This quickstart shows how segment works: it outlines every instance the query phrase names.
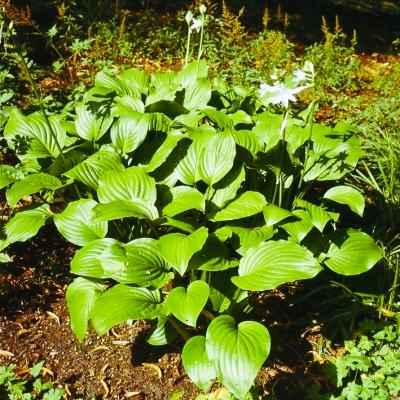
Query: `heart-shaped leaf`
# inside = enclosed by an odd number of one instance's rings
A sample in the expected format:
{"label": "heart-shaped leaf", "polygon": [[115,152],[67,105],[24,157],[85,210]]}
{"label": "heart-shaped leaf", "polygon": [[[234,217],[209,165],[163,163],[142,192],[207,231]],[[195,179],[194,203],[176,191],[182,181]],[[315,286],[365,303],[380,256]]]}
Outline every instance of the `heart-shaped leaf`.
{"label": "heart-shaped leaf", "polygon": [[345,232],[338,232],[333,236],[332,241],[327,253],[324,262],[328,267],[337,273],[344,275],[355,275],[360,274],[369,270],[382,258],[383,254],[382,250],[377,245],[373,239],[366,233],[354,230],[348,230]]}
{"label": "heart-shaped leaf", "polygon": [[171,189],[172,201],[164,207],[163,211],[163,215],[171,217],[188,210],[193,209],[204,211],[205,207],[205,200],[201,192],[196,189],[190,187],[184,186],[178,186]]}
{"label": "heart-shaped leaf", "polygon": [[271,240],[261,243],[256,247],[249,248],[240,261],[238,272],[239,276],[232,277],[232,282],[240,288],[247,290],[268,290],[273,289],[284,283],[302,279],[312,278],[320,272],[322,268],[314,258],[310,251],[298,244],[290,241],[276,241]]}
{"label": "heart-shaped leaf", "polygon": [[202,248],[208,237],[208,228],[202,227],[187,236],[183,234],[177,233],[168,234],[163,236],[159,239],[158,244],[161,254],[168,262],[171,265],[178,271],[181,276],[183,275],[188,267],[189,262],[192,256]]}
{"label": "heart-shaped leaf", "polygon": [[118,200],[103,204],[99,204],[93,209],[94,215],[94,219],[97,221],[107,221],[124,218],[133,217],[140,219],[156,220],[159,217],[157,208],[152,205],[147,203],[140,199],[133,200]]}
{"label": "heart-shaped leaf", "polygon": [[209,81],[205,78],[201,78],[196,80],[195,82],[190,84],[186,87],[184,100],[183,105],[186,109],[190,110],[194,110],[199,109],[206,107],[211,98],[211,86]]}
{"label": "heart-shaped leaf", "polygon": [[362,217],[363,215],[365,205],[365,201],[362,195],[359,191],[354,188],[347,186],[342,185],[333,187],[326,192],[323,197],[325,199],[331,200],[336,202],[342,204],[348,205],[351,210],[357,214]]}
{"label": "heart-shaped leaf", "polygon": [[203,336],[194,336],[186,342],[182,352],[182,362],[186,372],[193,382],[203,391],[207,391],[213,379],[216,378],[217,374],[214,364],[208,357],[206,346],[206,338]]}
{"label": "heart-shaped leaf", "polygon": [[187,288],[187,290],[183,287],[174,288],[168,295],[166,302],[166,304],[170,312],[178,319],[187,325],[194,327],[196,327],[197,319],[207,302],[209,295],[209,287],[207,283],[203,281],[193,281]]}
{"label": "heart-shaped leaf", "polygon": [[108,226],[107,222],[94,221],[93,208],[97,205],[96,201],[88,199],[81,199],[77,201],[69,203],[66,209],[62,213],[54,215],[54,222],[59,232],[70,242],[79,246],[84,246],[97,239],[103,238],[107,235]]}
{"label": "heart-shaped leaf", "polygon": [[218,379],[236,396],[241,400],[245,400],[244,399],[252,385],[260,368],[269,355],[270,347],[270,336],[268,331],[262,324],[252,321],[246,321],[239,323],[236,328],[236,321],[232,316],[224,315],[216,318],[212,321],[207,330],[206,339],[206,348],[209,359],[213,361],[216,368]]}

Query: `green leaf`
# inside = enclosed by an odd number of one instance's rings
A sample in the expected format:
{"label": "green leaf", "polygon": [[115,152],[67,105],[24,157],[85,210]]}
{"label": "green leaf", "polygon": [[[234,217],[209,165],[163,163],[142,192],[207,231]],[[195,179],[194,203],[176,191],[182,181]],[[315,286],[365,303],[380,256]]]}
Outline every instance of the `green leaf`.
{"label": "green leaf", "polygon": [[191,209],[196,209],[201,211],[205,211],[205,200],[202,194],[196,189],[190,187],[184,186],[177,186],[171,189],[172,201],[166,205],[163,209],[163,215],[171,217]]}
{"label": "green leaf", "polygon": [[4,253],[0,253],[0,263],[7,263],[12,262],[12,260],[10,256],[8,254]]}
{"label": "green leaf", "polygon": [[313,224],[311,220],[310,215],[306,210],[301,210],[299,209],[292,212],[291,215],[297,220],[293,221],[289,220],[280,224],[279,226],[284,229],[287,233],[299,243],[302,241],[313,228]]}
{"label": "green leaf", "polygon": [[267,203],[264,197],[261,193],[257,192],[247,191],[242,194],[235,200],[230,203],[223,209],[215,214],[214,219],[216,221],[225,221],[238,219],[251,216],[256,214],[262,212]]}
{"label": "green leaf", "polygon": [[103,149],[92,155],[65,173],[64,175],[77,180],[81,182],[95,190],[97,190],[99,179],[101,175],[110,170],[115,171],[122,171],[124,168],[119,156],[116,152],[107,149]]}
{"label": "green leaf", "polygon": [[146,94],[148,90],[149,83],[149,79],[145,72],[141,69],[133,68],[128,68],[118,75],[118,78],[128,86],[137,89],[140,93]]}
{"label": "green leaf", "polygon": [[140,199],[136,199],[132,200],[116,200],[108,203],[102,204],[98,204],[93,208],[94,213],[94,217],[95,221],[108,221],[118,219],[133,217],[140,219],[156,220],[159,216],[158,211],[156,207]]}
{"label": "green leaf", "polygon": [[232,134],[236,143],[242,147],[246,149],[254,156],[256,156],[258,152],[262,151],[264,147],[260,139],[253,131],[247,130],[238,130],[240,131],[232,130]]}
{"label": "green leaf", "polygon": [[69,203],[65,210],[63,212],[54,215],[54,222],[59,232],[70,242],[79,246],[84,246],[97,239],[104,238],[106,235],[108,230],[108,226],[107,222],[94,221],[94,215],[93,210],[97,203],[96,201],[88,199],[81,199],[77,201]]}
{"label": "green leaf", "polygon": [[143,102],[141,100],[129,95],[125,95],[115,99],[115,105],[112,111],[112,115],[115,116],[121,116],[127,113],[131,113],[132,111],[136,111],[140,113],[144,113],[145,109]]}
{"label": "green leaf", "polygon": [[202,60],[192,62],[179,71],[175,78],[174,82],[180,85],[185,88],[194,83],[199,78],[207,78],[207,65],[204,59],[200,59]]}
{"label": "green leaf", "polygon": [[121,171],[106,171],[100,178],[97,192],[100,203],[104,203],[111,202],[115,200],[131,200],[140,199],[151,204],[155,203],[157,196],[156,188],[154,179],[147,174],[143,167],[135,166]]}
{"label": "green leaf", "polygon": [[186,86],[185,95],[183,103],[184,107],[189,110],[193,110],[200,109],[206,107],[211,98],[211,85],[207,78],[203,78],[195,80],[195,82],[190,84]]}
{"label": "green leaf", "polygon": [[90,314],[93,326],[99,335],[103,335],[114,326],[128,320],[149,319],[156,318],[162,311],[161,297],[159,290],[149,290],[145,288],[131,287],[121,284],[119,284],[104,292],[96,302]]}
{"label": "green leaf", "polygon": [[291,212],[287,210],[277,206],[274,204],[269,204],[263,209],[264,219],[267,226],[271,226],[276,224],[289,217],[292,216]]}
{"label": "green leaf", "polygon": [[257,246],[258,244],[267,240],[271,239],[276,232],[273,227],[265,225],[265,226],[253,228],[247,228],[239,226],[227,226],[231,231],[238,236],[239,240],[239,245],[237,249],[235,249],[240,255],[244,255],[249,248]]}
{"label": "green leaf", "polygon": [[30,375],[35,378],[37,378],[40,374],[41,371],[44,364],[44,362],[43,361],[34,365],[30,370]]}
{"label": "green leaf", "polygon": [[209,185],[213,185],[220,180],[232,169],[236,153],[235,141],[229,132],[221,132],[212,136],[207,143],[207,146],[203,148],[199,158],[198,171],[202,180]]}
{"label": "green leaf", "polygon": [[165,72],[156,72],[152,73],[151,78],[151,84],[154,88],[158,88],[173,83],[176,75],[175,72],[169,71]]}
{"label": "green leaf", "polygon": [[338,214],[330,213],[321,207],[301,199],[297,199],[296,202],[297,205],[303,208],[308,212],[311,223],[322,233],[326,225],[330,220],[336,221],[338,217]]}
{"label": "green leaf", "polygon": [[77,277],[68,287],[66,293],[66,300],[71,320],[71,327],[73,332],[80,342],[83,342],[87,330],[90,312],[93,308],[96,301],[100,296],[102,292],[106,289],[106,285],[80,277]]}
{"label": "green leaf", "polygon": [[218,128],[223,129],[230,131],[234,131],[234,124],[232,119],[226,114],[221,111],[218,110],[213,107],[206,107],[201,110],[202,113],[215,124]]}
{"label": "green leaf", "polygon": [[147,118],[143,114],[133,111],[124,114],[112,125],[110,134],[112,142],[120,153],[126,154],[131,152],[138,148],[145,139],[147,134],[148,124]]}
{"label": "green leaf", "polygon": [[158,242],[160,252],[170,265],[182,276],[183,276],[186,271],[190,260],[194,254],[202,249],[208,237],[208,229],[204,227],[198,229],[194,232],[187,236],[180,233],[173,233],[162,236]]}
{"label": "green leaf", "polygon": [[323,197],[325,199],[331,200],[336,202],[342,204],[348,205],[352,211],[362,217],[364,211],[365,203],[364,199],[362,195],[357,189],[347,186],[342,185],[333,187],[326,192]]}
{"label": "green leaf", "polygon": [[15,216],[10,219],[4,227],[7,238],[7,243],[22,242],[27,240],[36,235],[39,230],[53,214],[50,209],[49,205],[45,204],[34,209],[25,211],[18,212]]}
{"label": "green leaf", "polygon": [[240,275],[232,278],[232,282],[241,289],[248,290],[270,290],[275,288],[284,283],[311,278],[317,275],[322,269],[310,251],[296,243],[289,241],[271,241],[261,243],[256,247],[249,248],[240,261],[238,273]]}
{"label": "green leaf", "polygon": [[336,232],[332,238],[332,241],[326,255],[324,262],[330,269],[337,273],[344,275],[357,275],[367,271],[373,267],[382,257],[383,253],[372,238],[368,234],[355,230],[348,230],[345,232]]}
{"label": "green leaf", "polygon": [[27,195],[39,192],[46,189],[51,190],[55,190],[61,187],[62,185],[61,181],[57,178],[49,174],[45,173],[35,173],[28,176],[21,180],[14,183],[6,192],[7,200],[11,207],[14,207],[20,199]]}
{"label": "green leaf", "polygon": [[158,88],[152,91],[146,99],[145,105],[146,107],[146,111],[157,112],[163,112],[166,105],[166,103],[163,103],[164,107],[159,107],[159,106],[155,109],[149,106],[156,104],[160,102],[173,102],[176,96],[176,92],[179,90],[179,85],[175,84],[169,84]]}
{"label": "green leaf", "polygon": [[161,315],[157,317],[157,325],[152,330],[150,335],[147,340],[148,343],[154,346],[162,346],[171,343],[177,336],[177,331],[173,327],[169,321],[167,316]]}
{"label": "green leaf", "polygon": [[12,166],[6,165],[0,165],[0,189],[2,189],[11,183],[15,182],[24,178],[24,176],[23,172]]}
{"label": "green leaf", "polygon": [[213,361],[216,368],[218,379],[236,396],[241,400],[243,400],[250,389],[259,370],[269,354],[270,348],[270,337],[267,329],[262,325],[253,321],[243,321],[237,325],[233,317],[227,315],[223,315],[216,318],[212,321],[207,330],[206,339],[206,348],[209,359]]}
{"label": "green leaf", "polygon": [[210,386],[212,380],[218,375],[213,362],[209,359],[206,348],[206,338],[203,336],[194,336],[185,343],[182,353],[182,362],[186,372],[192,381],[203,391],[207,391]]}
{"label": "green leaf", "polygon": [[113,117],[102,116],[101,113],[95,113],[88,105],[81,104],[76,107],[76,114],[75,125],[77,134],[82,138],[90,141],[95,142],[101,138],[108,130],[113,122]]}
{"label": "green leaf", "polygon": [[193,281],[186,289],[183,287],[177,287],[170,291],[166,300],[166,304],[170,312],[178,319],[185,324],[196,328],[197,319],[207,302],[209,295],[209,287],[207,283],[203,281]]}

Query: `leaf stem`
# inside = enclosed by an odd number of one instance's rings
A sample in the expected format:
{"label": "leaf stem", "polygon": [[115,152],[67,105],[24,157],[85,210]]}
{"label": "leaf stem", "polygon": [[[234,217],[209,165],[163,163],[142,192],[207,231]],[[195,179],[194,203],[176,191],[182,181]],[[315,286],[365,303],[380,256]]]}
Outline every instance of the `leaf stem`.
{"label": "leaf stem", "polygon": [[174,317],[170,316],[169,315],[168,320],[182,338],[186,341],[188,341],[191,337],[191,336],[185,327],[177,320]]}

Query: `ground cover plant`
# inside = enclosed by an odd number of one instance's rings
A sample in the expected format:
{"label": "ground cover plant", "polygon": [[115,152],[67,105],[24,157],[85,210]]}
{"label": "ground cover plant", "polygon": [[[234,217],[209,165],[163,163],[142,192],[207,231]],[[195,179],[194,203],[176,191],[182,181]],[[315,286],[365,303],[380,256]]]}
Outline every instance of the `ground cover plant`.
{"label": "ground cover plant", "polygon": [[[66,296],[73,332],[82,343],[91,324],[100,336],[124,321],[147,320],[152,328],[147,343],[160,347],[172,342],[182,348],[183,368],[195,384],[206,393],[217,379],[228,388],[227,397],[248,398],[254,379],[270,353],[271,341],[267,328],[253,312],[259,294],[295,281],[314,278],[321,273],[335,278],[366,273],[385,255],[385,263],[395,275],[385,305],[380,295],[354,293],[354,297],[373,300],[369,303],[392,319],[396,314],[397,248],[390,234],[380,235],[366,223],[364,208],[387,182],[383,172],[394,166],[386,161],[384,166],[356,167],[364,153],[357,132],[366,128],[360,117],[351,124],[340,122],[330,126],[315,122],[319,118],[317,100],[334,105],[341,90],[360,90],[354,79],[362,68],[353,54],[354,48],[345,48],[338,22],[332,35],[325,24],[325,43],[308,49],[304,59],[295,59],[292,47],[283,33],[268,30],[269,15],[264,13],[264,31],[249,45],[253,52],[249,58],[240,46],[247,47],[247,33],[225,3],[221,20],[196,7],[181,16],[180,39],[187,47],[180,50],[180,67],[174,71],[147,73],[139,68],[114,68],[114,61],[133,51],[128,45],[115,50],[118,58],[98,63],[94,69],[108,67],[97,73],[92,86],[81,86],[64,106],[44,99],[34,81],[29,63],[16,44],[10,47],[34,90],[33,112],[13,106],[15,90],[4,88],[1,93],[4,152],[14,157],[12,165],[1,165],[0,180],[5,195],[8,218],[1,235],[1,260],[9,263],[8,248],[30,240],[51,224],[75,249],[69,270],[75,278],[68,287]],[[96,40],[80,39],[70,46],[72,59],[65,58],[58,68],[73,71],[71,83],[76,84],[78,69],[90,65],[94,42],[102,49],[101,35],[125,35],[124,19],[117,19],[118,31],[104,23]],[[213,59],[218,45],[223,49],[221,65],[228,65],[233,54],[232,70],[218,72],[214,62],[209,69],[203,58]],[[222,29],[215,41],[204,28],[209,24],[222,24]],[[332,74],[332,67],[339,53],[342,73]],[[12,79],[10,68],[2,74],[2,82]],[[318,64],[316,76],[307,56]],[[237,32],[238,42],[233,41],[229,26]],[[149,47],[159,46],[156,33]],[[334,120],[342,118],[347,103]],[[284,16],[282,21],[283,31],[288,23]],[[373,179],[378,169],[383,176]],[[276,70],[275,65],[290,71]]]}

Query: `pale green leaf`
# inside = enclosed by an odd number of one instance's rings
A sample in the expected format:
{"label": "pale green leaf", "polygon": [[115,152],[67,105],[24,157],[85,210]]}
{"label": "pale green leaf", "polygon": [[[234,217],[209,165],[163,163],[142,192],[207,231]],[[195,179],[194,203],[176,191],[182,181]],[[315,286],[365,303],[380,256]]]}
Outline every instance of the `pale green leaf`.
{"label": "pale green leaf", "polygon": [[338,203],[348,205],[351,210],[357,214],[362,217],[363,215],[365,205],[365,201],[361,193],[357,189],[347,186],[342,185],[333,187],[324,194],[323,198],[334,201]]}
{"label": "pale green leaf", "polygon": [[135,199],[133,200],[116,200],[103,204],[99,204],[93,209],[95,221],[108,221],[112,220],[132,217],[140,219],[156,220],[159,216],[157,208],[153,205],[147,203],[140,199]]}
{"label": "pale green leaf", "polygon": [[184,99],[183,104],[184,107],[189,110],[193,110],[200,109],[206,107],[211,98],[211,85],[207,78],[201,78],[190,84],[186,86]]}
{"label": "pale green leaf", "polygon": [[202,194],[196,189],[190,187],[184,186],[177,186],[171,189],[172,200],[163,208],[163,215],[171,217],[191,209],[196,209],[201,211],[205,211],[205,200]]}

